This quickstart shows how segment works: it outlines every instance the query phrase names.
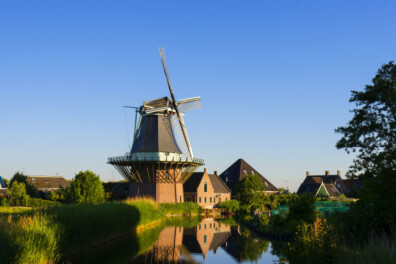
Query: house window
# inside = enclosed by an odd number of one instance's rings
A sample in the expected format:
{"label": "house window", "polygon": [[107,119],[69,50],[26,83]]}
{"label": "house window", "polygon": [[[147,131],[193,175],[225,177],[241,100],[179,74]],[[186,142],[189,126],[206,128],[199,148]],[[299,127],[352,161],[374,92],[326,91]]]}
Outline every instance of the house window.
{"label": "house window", "polygon": [[199,197],[199,203],[201,203],[201,197]]}
{"label": "house window", "polygon": [[204,185],[204,192],[207,192],[207,182],[205,182]]}
{"label": "house window", "polygon": [[245,170],[244,169],[244,173],[247,174],[247,171]]}
{"label": "house window", "polygon": [[268,187],[268,183],[266,182],[265,181],[265,186]]}
{"label": "house window", "polygon": [[210,197],[210,203],[212,203],[212,197]]}
{"label": "house window", "polygon": [[204,199],[205,203],[207,202],[206,196]]}

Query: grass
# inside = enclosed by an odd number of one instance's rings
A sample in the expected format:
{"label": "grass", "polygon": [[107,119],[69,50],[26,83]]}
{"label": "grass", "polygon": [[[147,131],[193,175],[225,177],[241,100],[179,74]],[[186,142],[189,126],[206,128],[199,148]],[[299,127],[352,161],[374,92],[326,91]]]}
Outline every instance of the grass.
{"label": "grass", "polygon": [[29,211],[33,209],[32,207],[18,207],[4,206],[0,206],[0,214],[12,214],[21,213]]}

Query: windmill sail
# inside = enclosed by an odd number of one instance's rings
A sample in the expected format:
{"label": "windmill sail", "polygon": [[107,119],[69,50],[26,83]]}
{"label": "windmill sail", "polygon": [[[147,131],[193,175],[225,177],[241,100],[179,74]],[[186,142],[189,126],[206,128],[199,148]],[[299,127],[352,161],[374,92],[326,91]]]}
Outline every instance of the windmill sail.
{"label": "windmill sail", "polygon": [[195,158],[194,157],[187,133],[184,123],[184,122],[183,118],[178,109],[174,94],[173,89],[170,82],[169,76],[167,70],[165,59],[165,54],[163,48],[160,47],[159,50],[164,71],[165,77],[166,75],[167,82],[172,99],[174,107],[176,111],[177,115],[183,134],[184,138],[188,148],[189,153],[191,158]]}

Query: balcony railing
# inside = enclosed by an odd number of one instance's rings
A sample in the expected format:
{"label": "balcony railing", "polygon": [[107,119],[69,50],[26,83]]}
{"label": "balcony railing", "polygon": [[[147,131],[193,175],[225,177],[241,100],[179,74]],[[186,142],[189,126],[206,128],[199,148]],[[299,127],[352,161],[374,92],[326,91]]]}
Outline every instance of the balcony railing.
{"label": "balcony railing", "polygon": [[108,160],[109,163],[120,163],[134,161],[144,161],[142,162],[149,161],[172,162],[182,162],[195,163],[203,165],[204,164],[204,160],[203,159],[193,158],[192,159],[187,157],[183,158],[183,157],[178,158],[172,157],[162,157],[153,155],[153,156],[140,157],[122,156],[109,157]]}

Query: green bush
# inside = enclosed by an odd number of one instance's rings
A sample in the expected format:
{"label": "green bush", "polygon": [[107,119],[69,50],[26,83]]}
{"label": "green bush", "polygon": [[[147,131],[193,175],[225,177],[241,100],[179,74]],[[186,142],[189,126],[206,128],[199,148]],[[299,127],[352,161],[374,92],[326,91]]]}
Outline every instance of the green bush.
{"label": "green bush", "polygon": [[235,200],[231,200],[223,202],[218,205],[218,208],[223,208],[228,212],[234,212],[238,211],[240,206],[239,201]]}

